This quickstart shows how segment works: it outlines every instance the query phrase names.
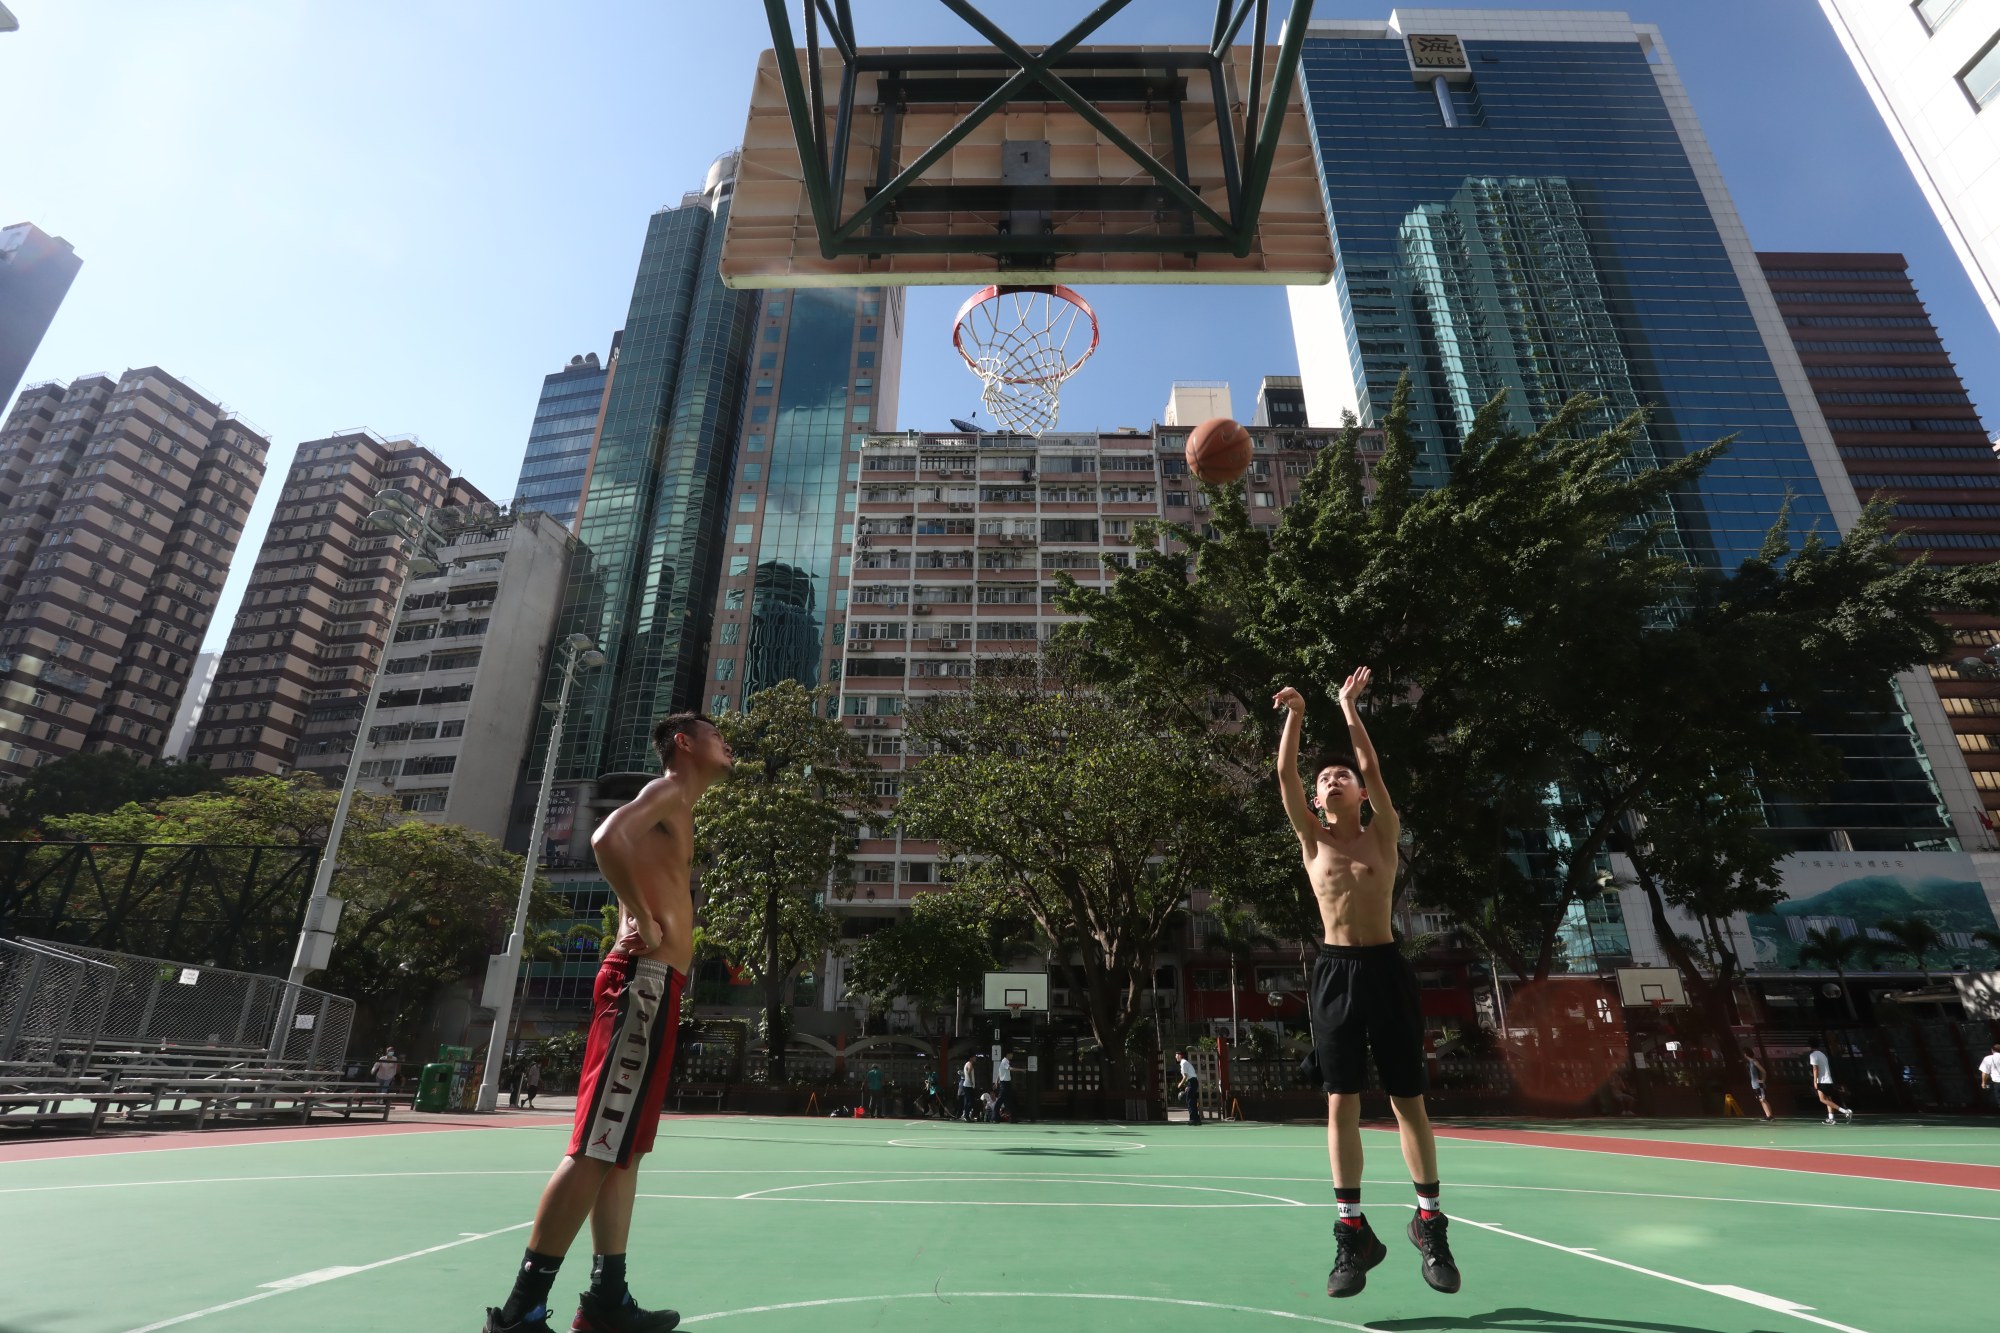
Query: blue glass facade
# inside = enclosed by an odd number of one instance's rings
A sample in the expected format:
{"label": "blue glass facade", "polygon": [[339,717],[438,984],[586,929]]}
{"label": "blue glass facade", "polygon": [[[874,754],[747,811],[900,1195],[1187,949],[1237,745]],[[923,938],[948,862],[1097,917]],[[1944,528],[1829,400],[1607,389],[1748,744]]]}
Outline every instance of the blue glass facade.
{"label": "blue glass facade", "polygon": [[810,686],[828,683],[837,667],[837,629],[845,597],[844,557],[852,538],[851,487],[860,441],[868,432],[894,428],[903,293],[897,287],[770,291],[760,313],[757,357],[738,462],[729,546],[710,668],[709,710],[738,707],[748,695],[788,679]]}
{"label": "blue glass facade", "polygon": [[1650,404],[1654,450],[1671,458],[1733,433],[1738,441],[1682,507],[1681,530],[1692,554],[1730,566],[1754,553],[1788,493],[1798,527],[1834,530],[1820,485],[1692,165],[1640,42],[1464,41],[1473,78],[1450,89],[1457,126],[1448,126],[1433,88],[1413,78],[1402,40],[1312,36],[1302,56],[1306,98],[1333,224],[1354,380],[1364,420],[1376,421],[1405,368],[1418,388],[1417,418],[1431,476],[1438,476],[1472,410],[1504,386],[1523,424],[1579,389],[1601,394],[1616,412]]}
{"label": "blue glass facade", "polygon": [[561,371],[547,376],[538,402],[513,501],[514,509],[546,512],[565,525],[574,526],[588,469],[609,369],[592,353],[587,358],[579,357]]}
{"label": "blue glass facade", "polygon": [[[1486,38],[1462,35],[1469,72],[1443,88],[1415,77],[1401,37],[1365,35],[1345,22],[1308,36],[1302,54],[1303,87],[1338,255],[1337,301],[1355,400],[1364,423],[1378,424],[1400,375],[1413,379],[1415,427],[1424,453],[1420,479],[1441,480],[1473,411],[1504,388],[1517,424],[1528,427],[1576,391],[1605,397],[1607,418],[1647,405],[1653,413],[1645,452],[1668,459],[1732,435],[1734,445],[1676,505],[1675,528],[1688,558],[1729,569],[1755,553],[1788,499],[1796,533],[1837,531],[1820,480],[1657,74],[1657,59],[1634,33],[1630,40],[1493,40],[1508,16],[1479,15]],[[1822,809],[1774,808],[1772,819],[1802,846],[1948,846],[1949,822],[1907,717],[1859,713],[1828,737],[1847,753],[1849,779]]]}
{"label": "blue glass facade", "polygon": [[[557,623],[556,641],[576,631],[590,636],[609,658],[606,667],[578,678],[557,773],[562,780],[586,780],[608,771],[655,770],[650,728],[665,713],[697,706],[719,565],[733,455],[742,420],[758,293],[724,288],[718,266],[728,205],[726,192],[711,191],[651,217],[578,526],[579,545]],[[538,772],[548,731],[545,717],[529,757],[529,772]],[[553,662],[544,696],[553,703],[558,687]]]}

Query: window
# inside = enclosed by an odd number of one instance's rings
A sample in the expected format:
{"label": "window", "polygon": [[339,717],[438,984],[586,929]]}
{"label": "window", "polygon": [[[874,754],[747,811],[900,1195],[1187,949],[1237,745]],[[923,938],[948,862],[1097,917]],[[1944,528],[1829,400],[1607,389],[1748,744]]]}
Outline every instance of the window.
{"label": "window", "polygon": [[1958,82],[1976,109],[1982,110],[2000,96],[2000,34],[1996,34],[1981,49],[1978,54],[1958,75]]}
{"label": "window", "polygon": [[740,496],[738,509],[740,513],[756,513],[758,505],[757,496],[753,493],[747,493]]}
{"label": "window", "polygon": [[444,810],[448,794],[447,787],[404,792],[400,799],[401,808],[407,812],[439,812]]}
{"label": "window", "polygon": [[722,714],[730,709],[731,696],[725,693],[712,694],[709,710],[710,714]]}
{"label": "window", "polygon": [[724,645],[736,645],[740,642],[741,622],[727,621],[721,625],[720,630],[719,642]]}
{"label": "window", "polygon": [[[730,556],[729,574],[733,576],[747,575],[749,564],[749,557],[745,555]],[[742,609],[742,589],[732,589],[726,595],[726,608],[731,609]]]}
{"label": "window", "polygon": [[462,718],[458,720],[447,721],[440,724],[438,734],[440,738],[452,738],[462,736],[465,728],[465,722]]}
{"label": "window", "polygon": [[751,542],[754,525],[745,523],[735,524],[733,541],[738,544],[747,544]]}
{"label": "window", "polygon": [[736,662],[734,658],[723,657],[717,659],[715,666],[715,679],[719,681],[733,680]]}
{"label": "window", "polygon": [[1936,33],[1961,4],[1962,0],[1914,0],[1912,8],[1928,33]]}

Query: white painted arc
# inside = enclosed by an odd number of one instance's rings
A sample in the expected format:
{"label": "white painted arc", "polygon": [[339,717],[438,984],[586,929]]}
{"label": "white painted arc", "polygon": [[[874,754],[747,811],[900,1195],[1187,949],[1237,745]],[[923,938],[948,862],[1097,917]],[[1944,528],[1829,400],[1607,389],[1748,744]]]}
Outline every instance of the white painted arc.
{"label": "white painted arc", "polygon": [[914,1293],[898,1293],[875,1296],[850,1296],[764,1305],[683,1317],[682,1326],[739,1316],[882,1302],[918,1300],[937,1302],[978,1299],[1112,1301],[1241,1313],[1350,1330],[1356,1333],[1380,1333],[1368,1326],[1303,1313],[1189,1299],[1107,1293],[1079,1293],[968,1291],[961,1292],[929,1291]]}

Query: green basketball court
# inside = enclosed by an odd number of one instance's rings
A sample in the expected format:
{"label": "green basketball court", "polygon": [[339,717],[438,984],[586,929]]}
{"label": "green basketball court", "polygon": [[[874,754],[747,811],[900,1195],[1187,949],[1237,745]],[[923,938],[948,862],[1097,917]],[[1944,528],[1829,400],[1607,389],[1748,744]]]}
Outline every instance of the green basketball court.
{"label": "green basketball court", "polygon": [[[1471,1127],[1442,1145],[1446,1202],[1466,1289],[1452,1298],[1425,1288],[1403,1232],[1410,1195],[1392,1132],[1370,1130],[1367,1206],[1392,1251],[1359,1297],[1335,1303],[1323,1295],[1334,1218],[1322,1130],[1277,1125],[1026,1125],[718,1117],[669,1120],[643,1174],[631,1274],[640,1299],[680,1309],[688,1326],[747,1332],[991,1328],[1246,1332],[1306,1326],[1383,1330],[1566,1330],[1572,1333],[1743,1333],[1816,1327],[1880,1332],[1991,1327],[1992,1292],[1981,1279],[2000,1240],[2000,1129],[1979,1122],[1605,1123]],[[516,1120],[474,1129],[476,1122],[19,1145],[1,1150],[0,1201],[9,1252],[0,1333],[136,1333],[140,1330],[471,1330],[506,1290],[543,1178],[566,1144],[564,1127]],[[587,1279],[588,1253],[574,1254],[557,1287],[563,1302]],[[1743,1158],[1685,1161],[1655,1152]]]}

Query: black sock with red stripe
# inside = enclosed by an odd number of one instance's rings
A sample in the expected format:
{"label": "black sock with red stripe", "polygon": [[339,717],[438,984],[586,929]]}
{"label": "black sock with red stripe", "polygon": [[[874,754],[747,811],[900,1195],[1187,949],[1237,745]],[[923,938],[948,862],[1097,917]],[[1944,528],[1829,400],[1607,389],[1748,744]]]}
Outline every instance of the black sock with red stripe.
{"label": "black sock with red stripe", "polygon": [[1361,1189],[1336,1187],[1335,1192],[1338,1213],[1337,1224],[1358,1228],[1365,1224],[1360,1202],[1361,1198]]}
{"label": "black sock with red stripe", "polygon": [[1441,1214],[1440,1185],[1437,1181],[1426,1184],[1413,1182],[1419,1205],[1419,1213],[1422,1218],[1428,1220]]}

